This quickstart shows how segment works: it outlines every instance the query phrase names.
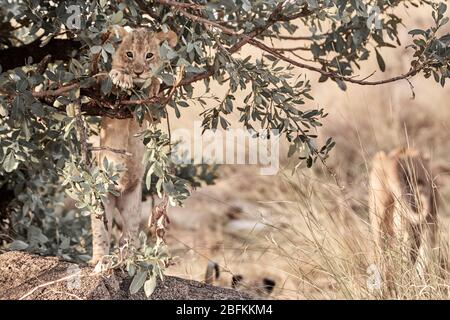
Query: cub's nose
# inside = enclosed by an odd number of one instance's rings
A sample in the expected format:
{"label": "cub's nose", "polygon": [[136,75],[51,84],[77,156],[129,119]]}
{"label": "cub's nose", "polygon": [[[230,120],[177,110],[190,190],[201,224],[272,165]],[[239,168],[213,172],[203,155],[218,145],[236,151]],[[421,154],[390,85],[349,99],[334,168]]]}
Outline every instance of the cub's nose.
{"label": "cub's nose", "polygon": [[135,65],[133,69],[134,73],[138,76],[142,74],[144,71],[144,67],[140,65]]}

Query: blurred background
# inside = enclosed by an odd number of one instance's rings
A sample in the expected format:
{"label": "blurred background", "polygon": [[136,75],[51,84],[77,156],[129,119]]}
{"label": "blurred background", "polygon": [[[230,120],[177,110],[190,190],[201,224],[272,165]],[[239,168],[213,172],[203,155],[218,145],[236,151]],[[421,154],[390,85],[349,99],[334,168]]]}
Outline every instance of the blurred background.
{"label": "blurred background", "polygon": [[[415,147],[429,157],[435,167],[444,167],[450,165],[450,88],[440,88],[433,80],[419,77],[379,86],[361,86],[349,84],[345,93],[333,82],[317,83],[319,76],[306,70],[296,70],[312,81],[312,94],[315,98],[308,107],[324,107],[329,114],[318,134],[323,143],[330,136],[337,142],[325,165],[318,163],[312,169],[300,168],[295,174],[287,156],[287,147],[282,145],[280,152],[280,170],[276,176],[261,176],[257,165],[221,165],[218,172],[219,178],[215,185],[198,188],[186,202],[183,208],[169,208],[170,223],[167,240],[176,263],[167,270],[167,274],[203,281],[208,261],[217,262],[222,272],[215,284],[230,287],[232,275],[243,275],[243,287],[252,290],[261,285],[263,277],[274,280],[276,285],[271,297],[285,299],[314,298],[366,298],[371,296],[367,283],[368,254],[372,246],[368,217],[368,175],[373,155],[380,150],[388,151],[399,146]],[[405,47],[411,42],[406,28],[401,33],[402,46],[396,49],[383,48],[387,72],[380,72],[374,55],[364,64],[358,73],[362,78],[377,70],[370,80],[386,79],[409,71],[410,52]],[[444,172],[438,176],[440,200],[439,217],[441,222],[440,237],[443,244],[448,245],[450,181]],[[404,20],[404,24],[412,29],[430,25],[431,12],[422,8],[406,11],[400,8],[400,15]],[[182,111],[182,120],[171,116],[173,128],[193,129],[193,122],[200,119],[201,107],[195,105]],[[402,298],[442,297],[442,290],[425,291],[419,286],[407,286]],[[301,41],[279,40],[273,47],[297,47],[303,45]],[[262,52],[246,46],[241,54],[260,58]],[[211,83],[211,93],[220,97],[226,92],[219,85]],[[226,118],[238,129],[237,115]],[[306,60],[308,52],[298,51],[299,55]],[[196,90],[200,96],[205,91],[200,85]],[[405,279],[405,287],[412,280]],[[150,211],[150,202],[144,207]]]}

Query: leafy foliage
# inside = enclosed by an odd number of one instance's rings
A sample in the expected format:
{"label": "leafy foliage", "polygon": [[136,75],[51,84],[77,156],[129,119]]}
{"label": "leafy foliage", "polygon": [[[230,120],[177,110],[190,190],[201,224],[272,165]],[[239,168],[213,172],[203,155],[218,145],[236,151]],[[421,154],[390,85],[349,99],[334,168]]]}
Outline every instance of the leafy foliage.
{"label": "leafy foliage", "polygon": [[172,258],[170,256],[166,245],[161,242],[157,242],[154,246],[149,246],[147,242],[147,237],[143,231],[139,236],[140,245],[138,246],[128,243],[118,249],[114,254],[105,257],[104,261],[96,266],[94,271],[99,272],[109,270],[107,269],[121,268],[125,269],[128,274],[132,279],[129,289],[132,294],[137,293],[142,287],[147,297],[151,295],[156,287],[156,280],[158,277],[163,281],[163,271],[170,263]]}
{"label": "leafy foliage", "polygon": [[73,162],[67,162],[62,174],[66,179],[62,182],[62,186],[66,186],[65,192],[73,199],[77,201],[75,205],[80,210],[81,214],[87,216],[91,214],[101,217],[104,211],[102,203],[106,201],[108,192],[114,195],[120,195],[115,189],[115,183],[119,178],[119,173],[124,170],[119,165],[109,164],[107,158],[104,157],[103,170],[101,170],[96,166],[89,171],[85,170],[75,163]]}

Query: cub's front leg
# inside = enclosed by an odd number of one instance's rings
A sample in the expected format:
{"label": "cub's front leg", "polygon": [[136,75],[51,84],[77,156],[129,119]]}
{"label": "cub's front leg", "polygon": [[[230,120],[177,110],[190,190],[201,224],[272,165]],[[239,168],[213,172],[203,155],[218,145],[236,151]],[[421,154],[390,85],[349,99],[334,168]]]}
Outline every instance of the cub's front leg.
{"label": "cub's front leg", "polygon": [[151,84],[148,91],[148,95],[151,99],[153,97],[157,97],[159,96],[160,84],[159,80],[157,78],[153,77],[152,79],[151,77]]}
{"label": "cub's front leg", "polygon": [[128,242],[136,247],[139,246],[139,227],[142,208],[142,182],[140,181],[135,187],[128,190],[117,199],[117,208],[120,213],[123,223],[121,232],[120,245],[123,245]]}

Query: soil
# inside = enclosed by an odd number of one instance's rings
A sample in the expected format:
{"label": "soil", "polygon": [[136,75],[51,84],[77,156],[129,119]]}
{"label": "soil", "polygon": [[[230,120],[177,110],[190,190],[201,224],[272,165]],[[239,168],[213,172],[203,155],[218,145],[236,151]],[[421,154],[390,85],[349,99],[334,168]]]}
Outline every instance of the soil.
{"label": "soil", "polygon": [[208,299],[233,300],[252,299],[247,294],[230,289],[212,286],[199,282],[166,275],[164,281],[158,280],[157,287],[148,299],[142,291],[132,295],[128,289],[132,279],[125,273],[119,270],[111,271],[100,274],[93,272],[93,268],[87,265],[80,265],[60,260],[55,257],[45,257],[17,251],[10,251],[0,255],[0,299],[72,300],[121,300],[125,299],[134,300],[177,300],[182,299],[191,300]]}

